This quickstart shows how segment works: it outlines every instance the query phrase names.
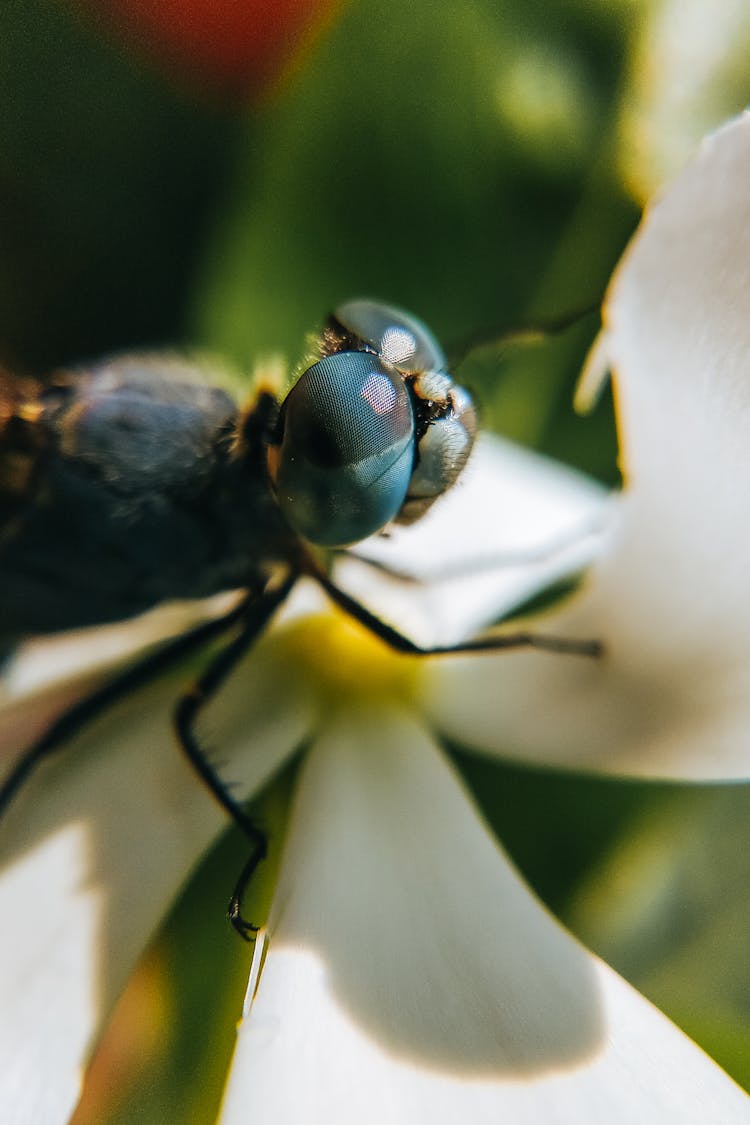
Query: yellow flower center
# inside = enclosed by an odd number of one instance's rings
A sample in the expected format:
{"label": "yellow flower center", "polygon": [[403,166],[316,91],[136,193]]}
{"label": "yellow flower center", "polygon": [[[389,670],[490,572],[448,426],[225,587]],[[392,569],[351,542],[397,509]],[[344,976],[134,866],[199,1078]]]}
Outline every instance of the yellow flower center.
{"label": "yellow flower center", "polygon": [[413,699],[420,662],[420,658],[397,653],[366,628],[336,609],[329,612],[309,616],[294,622],[276,634],[272,643],[277,643],[288,674],[298,676],[311,685],[326,704],[335,705],[343,701],[378,699]]}

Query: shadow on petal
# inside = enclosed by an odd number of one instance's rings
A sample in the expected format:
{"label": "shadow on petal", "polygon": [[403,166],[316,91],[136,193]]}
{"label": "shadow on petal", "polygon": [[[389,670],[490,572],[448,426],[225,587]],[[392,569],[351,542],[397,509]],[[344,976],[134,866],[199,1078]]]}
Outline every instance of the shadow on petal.
{"label": "shadow on petal", "polygon": [[271,927],[271,950],[305,949],[327,967],[328,988],[353,1022],[392,1056],[465,1076],[529,1075],[563,1069],[599,1050],[606,1032],[592,960],[531,895],[476,814],[453,771],[424,731],[404,714],[380,711],[348,714],[332,724],[305,761]]}

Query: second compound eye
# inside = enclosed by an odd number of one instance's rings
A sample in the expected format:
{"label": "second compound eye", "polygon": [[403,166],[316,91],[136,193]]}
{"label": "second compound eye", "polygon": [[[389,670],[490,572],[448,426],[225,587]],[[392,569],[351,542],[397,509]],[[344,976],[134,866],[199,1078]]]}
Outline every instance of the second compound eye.
{"label": "second compound eye", "polygon": [[445,370],[446,359],[440,346],[432,333],[422,321],[400,309],[375,301],[360,299],[347,302],[338,307],[332,318],[334,324],[361,341],[366,350],[372,350],[387,362],[404,371],[414,372]]}
{"label": "second compound eye", "polygon": [[343,546],[362,540],[395,518],[407,493],[414,463],[414,417],[409,393],[401,377],[375,354],[343,351],[322,360],[305,371],[287,397],[283,407],[283,430],[275,477],[277,500],[288,522],[309,541],[322,546]]}

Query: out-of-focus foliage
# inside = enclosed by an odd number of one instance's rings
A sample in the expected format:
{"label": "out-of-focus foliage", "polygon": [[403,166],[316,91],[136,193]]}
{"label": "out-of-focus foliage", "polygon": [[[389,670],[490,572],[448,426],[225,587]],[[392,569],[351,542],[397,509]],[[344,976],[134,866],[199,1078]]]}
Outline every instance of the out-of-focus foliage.
{"label": "out-of-focus foliage", "polygon": [[[378,296],[414,310],[449,344],[481,328],[502,332],[597,304],[646,195],[676,168],[700,132],[750,101],[745,5],[645,0],[556,0],[548,2],[473,0],[457,5],[353,0],[331,24],[329,5],[315,5],[301,53],[275,77],[273,97],[238,106],[236,91],[257,89],[259,74],[232,75],[230,100],[208,94],[200,58],[193,81],[183,35],[179,79],[129,4],[130,37],[121,38],[62,0],[5,0],[0,29],[0,361],[16,369],[39,370],[121,348],[208,346],[247,368],[263,353],[283,351],[294,363],[305,351],[305,336],[338,300],[357,294]],[[745,789],[677,794],[671,788],[574,779],[458,759],[499,835],[547,902],[746,1082],[750,975],[745,960],[743,829],[749,822]],[[239,1013],[247,953],[223,925],[222,905],[244,853],[232,838],[207,863],[147,963],[139,985],[149,1019],[133,1019],[132,996],[98,1066],[111,1065],[128,1086],[82,1112],[80,1122],[211,1122]],[[469,359],[461,373],[478,394],[485,422],[613,482],[618,479],[611,402],[605,398],[591,419],[576,418],[570,406],[575,377],[598,322],[591,314],[566,333],[535,346],[484,349]],[[732,847],[724,846],[724,810],[732,819]]]}
{"label": "out-of-focus foliage", "polygon": [[750,978],[747,943],[750,926],[750,851],[747,840],[749,803],[746,787],[720,787],[708,793],[702,789],[674,792],[653,808],[642,809],[633,829],[604,856],[577,890],[570,919],[578,933],[640,987],[732,1072],[740,1083],[750,1088]]}
{"label": "out-of-focus foliage", "polygon": [[[447,343],[483,326],[502,330],[597,303],[616,257],[637,217],[614,177],[610,121],[627,43],[618,20],[591,17],[574,7],[554,9],[474,3],[440,11],[377,1],[348,8],[294,88],[264,115],[262,127],[242,148],[237,175],[240,187],[218,218],[195,308],[197,332],[244,362],[260,350],[279,348],[294,354],[301,337],[327,308],[351,293],[380,295],[419,312]],[[547,438],[557,403],[569,400],[570,383],[594,324],[590,320],[571,348],[567,340],[554,355],[521,357],[522,374],[507,375],[495,354],[472,366],[467,377],[481,386],[484,411],[508,433],[536,442]]]}
{"label": "out-of-focus foliage", "polygon": [[239,123],[227,111],[186,97],[165,84],[157,73],[108,43],[55,0],[10,0],[2,7],[0,43],[0,317],[0,358],[7,366],[38,369],[116,349],[178,337],[200,242],[219,196]]}
{"label": "out-of-focus foliage", "polygon": [[297,55],[323,30],[340,5],[341,0],[237,0],[71,0],[79,5],[84,15],[97,20],[101,30],[124,42],[130,50],[143,53],[163,70],[167,70],[176,82],[196,88],[213,97],[242,100],[264,94],[284,80]]}

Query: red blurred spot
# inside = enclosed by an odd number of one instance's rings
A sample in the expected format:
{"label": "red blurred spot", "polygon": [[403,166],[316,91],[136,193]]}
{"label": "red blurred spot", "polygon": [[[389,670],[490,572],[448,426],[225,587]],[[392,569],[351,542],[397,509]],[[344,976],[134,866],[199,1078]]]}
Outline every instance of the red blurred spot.
{"label": "red blurred spot", "polygon": [[276,88],[311,43],[325,28],[342,5],[342,0],[77,0],[77,6],[113,32],[130,47],[144,52],[184,82],[216,95],[243,99],[261,96]]}

